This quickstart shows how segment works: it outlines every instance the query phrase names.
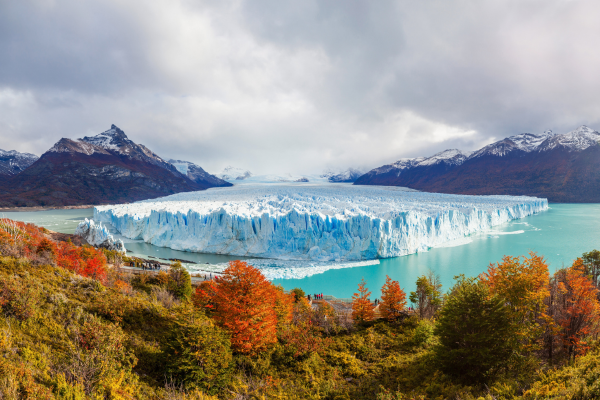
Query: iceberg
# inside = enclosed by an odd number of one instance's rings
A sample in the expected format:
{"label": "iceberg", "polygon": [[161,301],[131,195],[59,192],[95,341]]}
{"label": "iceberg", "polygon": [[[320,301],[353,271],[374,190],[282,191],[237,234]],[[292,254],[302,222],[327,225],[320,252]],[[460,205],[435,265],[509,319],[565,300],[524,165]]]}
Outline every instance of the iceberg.
{"label": "iceberg", "polygon": [[518,218],[541,212],[549,208],[547,199],[522,196],[475,196],[429,193],[396,187],[356,186],[348,184],[279,184],[246,185],[177,194],[161,198],[120,205],[98,206],[94,207],[94,220],[111,224],[124,237],[178,250],[249,257],[326,262],[358,261],[401,256],[427,250]]}
{"label": "iceberg", "polygon": [[79,223],[75,230],[75,234],[85,239],[92,246],[105,248],[109,250],[116,250],[125,253],[126,251],[123,241],[119,239],[115,240],[105,225],[104,227],[101,222],[97,224],[92,220],[85,219],[85,220]]}

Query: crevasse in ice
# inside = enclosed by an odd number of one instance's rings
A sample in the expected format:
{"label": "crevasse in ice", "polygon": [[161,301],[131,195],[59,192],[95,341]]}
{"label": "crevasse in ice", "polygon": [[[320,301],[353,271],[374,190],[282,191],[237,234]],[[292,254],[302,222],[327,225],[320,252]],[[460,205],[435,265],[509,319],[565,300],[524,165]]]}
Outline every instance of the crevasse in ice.
{"label": "crevasse in ice", "polygon": [[121,205],[97,206],[94,210],[94,220],[112,224],[122,235],[131,239],[140,239],[159,246],[188,251],[293,260],[342,261],[368,260],[406,255],[425,250],[479,231],[484,231],[513,219],[520,218],[546,210],[549,206],[546,199],[521,196],[477,196],[453,195],[419,192],[396,187],[356,186],[341,184],[258,184],[211,189],[206,191],[182,193],[157,199]]}

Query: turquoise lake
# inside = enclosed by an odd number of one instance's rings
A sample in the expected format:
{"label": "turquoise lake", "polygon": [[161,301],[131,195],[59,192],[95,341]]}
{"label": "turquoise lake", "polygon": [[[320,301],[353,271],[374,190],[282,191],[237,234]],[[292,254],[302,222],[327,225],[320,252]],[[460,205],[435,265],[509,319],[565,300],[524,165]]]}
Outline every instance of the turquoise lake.
{"label": "turquoise lake", "polygon": [[[439,275],[446,290],[453,285],[455,275],[475,276],[486,270],[490,263],[500,262],[504,255],[520,256],[533,251],[546,258],[551,271],[570,264],[584,252],[600,248],[600,204],[551,204],[550,209],[539,214],[513,221],[497,227],[490,233],[476,234],[469,237],[472,242],[454,247],[435,248],[425,252],[407,256],[381,260],[379,265],[329,270],[323,273],[300,279],[273,280],[288,290],[298,286],[308,293],[323,293],[342,298],[350,298],[363,277],[374,298],[380,296],[380,289],[387,275],[398,281],[406,291],[413,291],[416,279],[430,270]],[[83,218],[92,216],[92,209],[78,210],[55,210],[32,212],[4,212],[5,217],[37,224],[58,232],[73,233],[76,226]],[[200,262],[218,263],[238,258],[234,257],[182,252],[137,242],[126,244],[126,248],[134,254],[164,258],[177,258]]]}

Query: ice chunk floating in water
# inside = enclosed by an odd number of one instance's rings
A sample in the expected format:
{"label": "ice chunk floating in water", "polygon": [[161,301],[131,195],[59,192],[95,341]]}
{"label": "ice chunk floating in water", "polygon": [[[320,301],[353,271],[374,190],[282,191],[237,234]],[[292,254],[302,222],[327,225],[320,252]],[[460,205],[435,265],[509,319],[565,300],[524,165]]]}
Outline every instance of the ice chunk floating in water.
{"label": "ice chunk floating in water", "polygon": [[130,204],[94,207],[94,220],[112,224],[124,237],[142,240],[159,246],[188,251],[291,260],[332,261],[358,261],[407,255],[462,238],[475,232],[487,230],[510,220],[527,216],[548,209],[548,200],[533,197],[452,195],[418,192],[395,187],[357,186],[340,184],[259,184],[184,193]]}

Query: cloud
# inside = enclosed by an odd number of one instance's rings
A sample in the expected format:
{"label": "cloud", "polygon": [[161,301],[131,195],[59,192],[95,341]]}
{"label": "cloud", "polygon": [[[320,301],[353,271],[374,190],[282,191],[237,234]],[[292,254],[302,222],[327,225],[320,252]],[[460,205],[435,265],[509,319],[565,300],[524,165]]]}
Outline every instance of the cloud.
{"label": "cloud", "polygon": [[128,1],[25,0],[0,3],[0,116],[1,148],[42,153],[61,137],[79,137],[101,132],[115,122],[134,140],[144,144],[166,158],[189,159],[215,173],[229,164],[265,173],[279,172],[314,173],[329,167],[375,167],[402,157],[429,155],[451,146],[470,151],[497,139],[520,132],[567,131],[581,124],[599,127],[600,56],[594,47],[600,28],[594,19],[600,7],[592,1],[540,1],[469,2],[460,0],[422,2],[382,0],[373,3],[365,0],[284,2],[272,0],[177,1]]}

